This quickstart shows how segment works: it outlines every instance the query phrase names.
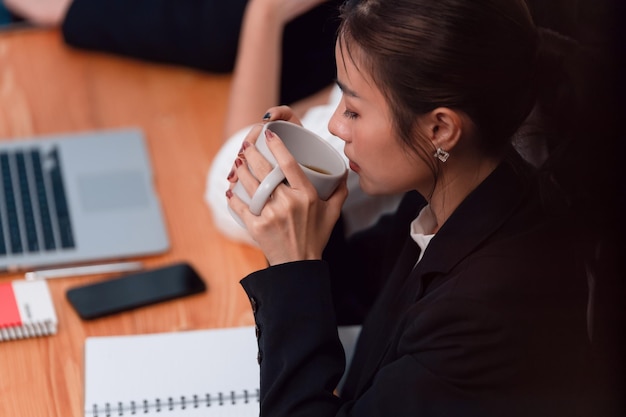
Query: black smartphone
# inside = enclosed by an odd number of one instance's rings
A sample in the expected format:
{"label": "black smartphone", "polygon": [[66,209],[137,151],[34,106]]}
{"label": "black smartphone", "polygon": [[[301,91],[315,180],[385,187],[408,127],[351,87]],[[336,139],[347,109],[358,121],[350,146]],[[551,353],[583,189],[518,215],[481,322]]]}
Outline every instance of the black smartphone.
{"label": "black smartphone", "polygon": [[89,320],[184,296],[200,293],[206,290],[205,283],[192,266],[186,263],[179,263],[170,266],[133,273],[120,277],[96,283],[69,289],[66,294],[69,301],[82,319]]}

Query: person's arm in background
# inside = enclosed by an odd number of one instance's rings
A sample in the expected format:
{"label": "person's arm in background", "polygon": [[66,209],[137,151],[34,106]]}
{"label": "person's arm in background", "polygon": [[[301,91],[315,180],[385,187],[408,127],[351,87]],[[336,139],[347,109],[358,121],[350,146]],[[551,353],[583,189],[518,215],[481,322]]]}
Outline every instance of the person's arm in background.
{"label": "person's arm in background", "polygon": [[[233,79],[229,99],[224,131],[225,137],[229,137],[244,127],[259,121],[265,110],[280,103],[280,85],[283,56],[283,35],[286,24],[326,0],[307,0],[295,2],[291,0],[250,0],[245,11]],[[327,94],[319,104],[324,103],[328,100]]]}
{"label": "person's arm in background", "polygon": [[52,27],[60,25],[64,18],[70,5],[72,0],[48,0],[44,1],[34,0],[1,0],[5,7],[14,14],[38,26],[47,27]]}

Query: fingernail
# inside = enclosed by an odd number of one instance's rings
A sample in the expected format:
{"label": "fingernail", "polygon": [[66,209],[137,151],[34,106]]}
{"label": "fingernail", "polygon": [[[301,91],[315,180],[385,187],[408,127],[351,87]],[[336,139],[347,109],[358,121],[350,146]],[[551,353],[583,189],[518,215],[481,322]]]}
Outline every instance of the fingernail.
{"label": "fingernail", "polygon": [[271,114],[270,112],[266,112],[263,117],[262,120],[265,121],[269,120],[271,118]]}
{"label": "fingernail", "polygon": [[243,164],[243,160],[239,157],[235,159],[235,165],[237,168],[241,166]]}
{"label": "fingernail", "polygon": [[243,151],[251,146],[251,143],[247,141],[243,141],[239,151],[238,153],[240,154],[244,152]]}
{"label": "fingernail", "polygon": [[232,191],[229,189],[227,190],[226,190],[225,194],[228,199],[230,199],[233,195]]}
{"label": "fingernail", "polygon": [[227,177],[227,180],[229,180],[233,178],[235,173],[234,169],[230,171]]}
{"label": "fingernail", "polygon": [[273,138],[275,135],[270,129],[266,129],[265,131],[265,135],[267,139]]}

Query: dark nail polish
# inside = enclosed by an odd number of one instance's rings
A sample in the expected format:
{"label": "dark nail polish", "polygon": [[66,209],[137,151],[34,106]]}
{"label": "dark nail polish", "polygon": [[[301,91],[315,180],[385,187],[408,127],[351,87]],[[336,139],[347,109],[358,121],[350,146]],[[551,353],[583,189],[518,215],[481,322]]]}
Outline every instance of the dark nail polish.
{"label": "dark nail polish", "polygon": [[249,142],[245,141],[244,141],[241,146],[238,152],[239,155],[243,153],[243,151],[249,147],[250,147],[251,144]]}
{"label": "dark nail polish", "polygon": [[235,161],[235,165],[238,169],[243,163],[243,160],[241,158],[237,158]]}
{"label": "dark nail polish", "polygon": [[227,180],[229,180],[233,178],[235,173],[235,171],[233,170],[231,170],[228,175],[227,178]]}
{"label": "dark nail polish", "polygon": [[263,117],[263,118],[261,119],[265,121],[270,120],[271,116],[271,113],[270,112],[266,112]]}
{"label": "dark nail polish", "polygon": [[228,189],[225,193],[226,196],[229,200],[233,195],[232,190]]}

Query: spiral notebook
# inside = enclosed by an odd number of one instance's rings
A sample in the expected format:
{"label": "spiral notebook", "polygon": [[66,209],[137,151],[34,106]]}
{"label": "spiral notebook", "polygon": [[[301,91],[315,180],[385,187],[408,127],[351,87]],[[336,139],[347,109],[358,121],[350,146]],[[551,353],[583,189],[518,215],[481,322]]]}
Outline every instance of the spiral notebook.
{"label": "spiral notebook", "polygon": [[57,332],[57,318],[48,285],[45,280],[37,281],[16,280],[9,282],[0,283],[0,341],[51,335]]}
{"label": "spiral notebook", "polygon": [[259,366],[257,362],[258,347],[253,326],[235,328],[198,330],[141,335],[94,337],[87,338],[85,344],[85,386],[84,417],[143,416],[176,417],[259,416]]}
{"label": "spiral notebook", "polygon": [[[214,329],[141,335],[94,337],[87,338],[85,345],[85,390],[84,417],[145,416],[174,417],[259,416],[259,367],[257,363],[257,343],[253,325],[235,328]],[[340,326],[337,333],[343,345],[347,365],[351,362],[353,352],[360,330],[360,326]],[[343,377],[339,384],[339,390],[343,382]]]}

